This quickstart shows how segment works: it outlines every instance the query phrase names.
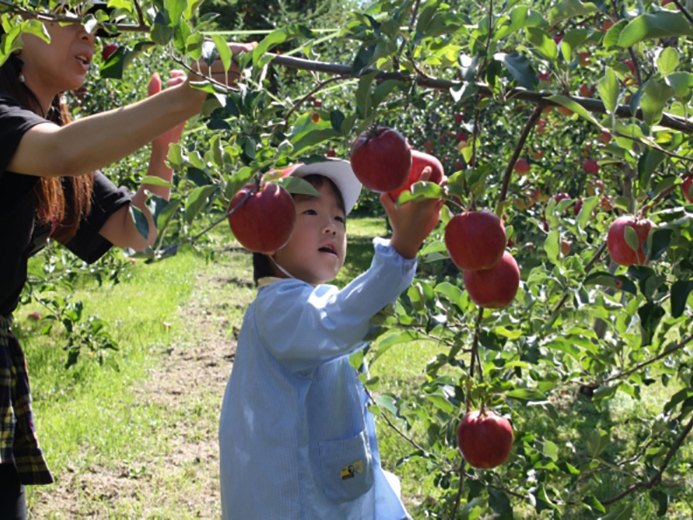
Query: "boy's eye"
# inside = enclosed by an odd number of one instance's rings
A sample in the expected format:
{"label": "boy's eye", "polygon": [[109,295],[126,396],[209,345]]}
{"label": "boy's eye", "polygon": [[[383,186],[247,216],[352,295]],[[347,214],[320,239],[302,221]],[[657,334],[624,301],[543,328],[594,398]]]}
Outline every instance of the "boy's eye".
{"label": "boy's eye", "polygon": [[311,215],[317,215],[317,212],[313,209],[308,209],[304,211],[304,214]]}
{"label": "boy's eye", "polygon": [[345,222],[345,218],[341,216],[337,216],[336,218],[335,216],[335,220],[339,222],[343,223]]}

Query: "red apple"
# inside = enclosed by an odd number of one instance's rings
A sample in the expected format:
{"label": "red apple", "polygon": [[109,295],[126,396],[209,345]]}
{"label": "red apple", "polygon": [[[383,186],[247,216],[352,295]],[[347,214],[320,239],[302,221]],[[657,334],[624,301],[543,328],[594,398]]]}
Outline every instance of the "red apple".
{"label": "red apple", "polygon": [[[614,262],[620,265],[628,266],[633,265],[646,265],[650,262],[648,262],[642,246],[647,239],[651,229],[656,226],[649,220],[637,220],[630,216],[623,216],[615,220],[611,225],[608,232],[607,241],[608,250],[611,257]],[[631,227],[636,233],[638,240],[638,249],[636,253],[628,244],[625,237],[625,227]]]}
{"label": "red apple", "polygon": [[484,269],[490,269],[498,264],[502,257],[505,249],[506,241],[505,227],[497,215],[487,210],[481,211],[468,211],[462,214],[454,216],[448,223],[445,229],[445,244],[448,252],[455,265],[463,270],[472,272]]}
{"label": "red apple", "polygon": [[601,135],[596,138],[601,141],[605,144],[609,144],[611,140],[611,133],[607,131],[602,131]]}
{"label": "red apple", "polygon": [[40,320],[42,318],[41,314],[35,311],[33,311],[27,314],[28,319],[36,321],[36,320]]}
{"label": "red apple", "polygon": [[114,43],[109,43],[102,48],[102,60],[105,61],[114,53],[118,50],[118,45]]}
{"label": "red apple", "polygon": [[[290,240],[296,217],[295,205],[291,196],[285,189],[273,183],[264,183],[257,192],[253,193],[244,204],[236,209],[228,218],[231,230],[241,245],[252,252],[270,254],[282,248]],[[253,187],[251,183],[240,190],[232,199],[229,207],[229,211],[238,205]]]}
{"label": "red apple", "polygon": [[456,171],[463,170],[466,168],[466,164],[464,162],[460,161],[458,162],[457,162],[453,165],[453,169]]}
{"label": "red apple", "polygon": [[487,410],[482,412],[478,411],[468,412],[459,424],[457,431],[457,438],[458,446],[464,458],[472,467],[484,469],[492,468],[502,465],[508,458],[511,451],[514,436],[512,427],[507,419],[500,417],[493,412]]}
{"label": "red apple", "polygon": [[426,152],[430,152],[433,150],[434,146],[432,142],[430,141],[426,141],[423,146],[423,147]]}
{"label": "red apple", "polygon": [[415,182],[419,181],[423,170],[427,167],[431,167],[431,173],[428,181],[439,185],[444,177],[443,167],[440,161],[434,156],[415,150],[411,150],[412,159],[412,163],[409,175],[407,180],[403,186],[396,190],[388,193],[391,200],[396,201],[402,192],[409,189]]}
{"label": "red apple", "polygon": [[328,150],[326,154],[327,157],[336,157],[336,151],[333,149],[329,150]]}
{"label": "red apple", "polygon": [[603,21],[601,28],[602,31],[605,32],[609,30],[614,24],[612,20],[608,19],[607,19]]}
{"label": "red apple", "polygon": [[519,268],[515,260],[510,253],[504,252],[500,261],[495,267],[486,270],[468,271],[463,271],[463,278],[466,289],[473,302],[482,307],[497,309],[505,308],[511,304],[519,288],[520,276]]}
{"label": "red apple", "polygon": [[527,159],[521,158],[523,159],[518,159],[514,167],[515,172],[519,175],[523,175],[527,174],[530,170],[530,167],[528,162]]}
{"label": "red apple", "polygon": [[570,254],[571,246],[572,245],[570,241],[566,240],[562,240],[561,245],[561,252],[563,256],[567,256]]}
{"label": "red apple", "polygon": [[461,124],[463,121],[463,114],[461,113],[457,113],[454,115],[454,119],[457,124]]}
{"label": "red apple", "polygon": [[583,83],[580,88],[579,92],[582,97],[590,97],[592,94],[592,89],[588,85]]}
{"label": "red apple", "polygon": [[459,142],[466,141],[468,140],[468,136],[467,133],[463,132],[461,132],[457,134],[456,139]]}
{"label": "red apple", "polygon": [[682,188],[684,195],[689,202],[693,202],[693,196],[691,188],[693,187],[693,175],[688,177],[683,181]]}
{"label": "red apple", "polygon": [[591,63],[590,62],[591,53],[586,51],[585,51],[577,53],[579,54],[579,65],[581,66],[585,66]]}
{"label": "red apple", "polygon": [[566,107],[562,106],[558,106],[558,109],[561,114],[565,116],[572,116],[574,112],[570,109]]}
{"label": "red apple", "polygon": [[587,172],[593,174],[598,174],[600,170],[600,167],[597,161],[592,159],[590,159],[583,162],[583,169]]}
{"label": "red apple", "polygon": [[351,155],[350,162],[355,175],[364,186],[373,191],[381,193],[393,191],[404,185],[409,175],[412,164],[412,156],[411,149],[406,139],[398,131],[385,127],[364,131],[351,145]]}
{"label": "red apple", "polygon": [[583,204],[583,200],[580,198],[578,198],[573,206],[573,211],[575,216],[577,216],[580,212],[582,208]]}

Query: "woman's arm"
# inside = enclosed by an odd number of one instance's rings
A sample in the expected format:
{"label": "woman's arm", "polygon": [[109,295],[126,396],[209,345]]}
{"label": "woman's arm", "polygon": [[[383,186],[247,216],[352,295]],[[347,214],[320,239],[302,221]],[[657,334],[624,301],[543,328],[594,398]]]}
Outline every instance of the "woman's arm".
{"label": "woman's arm", "polygon": [[[129,155],[165,132],[199,113],[206,98],[206,93],[192,87],[186,81],[181,85],[167,89],[145,100],[123,107],[80,119],[68,125],[62,127],[49,123],[36,125],[24,135],[7,169],[15,173],[45,177],[82,175],[104,167]],[[251,51],[253,44],[228,44],[234,54]],[[213,64],[210,74],[217,80],[224,81],[223,67],[219,64]],[[239,74],[235,62],[229,73],[229,79],[237,79]]]}

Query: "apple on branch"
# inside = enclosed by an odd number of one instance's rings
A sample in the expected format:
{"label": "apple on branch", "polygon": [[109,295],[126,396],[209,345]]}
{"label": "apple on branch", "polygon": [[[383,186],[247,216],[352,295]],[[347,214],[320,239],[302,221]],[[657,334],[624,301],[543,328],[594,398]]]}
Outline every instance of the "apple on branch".
{"label": "apple on branch", "polygon": [[465,414],[457,429],[457,438],[458,446],[465,460],[474,468],[485,469],[494,468],[504,463],[509,457],[512,447],[514,436],[513,430],[509,421],[488,410],[472,411]]}
{"label": "apple on branch", "polygon": [[486,269],[490,269],[499,263],[503,255],[507,240],[504,226],[498,215],[486,210],[481,211],[469,211],[453,217],[447,224],[444,237],[446,248],[452,260],[457,267],[465,271],[474,271]]}
{"label": "apple on branch", "polygon": [[412,163],[408,178],[404,185],[396,190],[388,192],[390,199],[396,202],[401,193],[409,190],[412,185],[420,180],[421,174],[426,167],[430,167],[431,171],[429,181],[439,185],[444,177],[443,167],[440,161],[434,156],[415,150],[411,150]]}
{"label": "apple on branch", "polygon": [[[227,218],[232,232],[241,245],[252,252],[270,254],[282,248],[289,240],[293,231],[296,215],[295,205],[292,197],[285,189],[274,183],[265,183]],[[254,184],[249,184],[237,192],[229,204],[229,211],[235,208],[254,189]]]}
{"label": "apple on branch", "polygon": [[411,171],[412,161],[411,149],[406,139],[398,131],[385,127],[368,129],[352,142],[350,162],[354,173],[358,179],[366,188],[379,193],[391,192],[403,186],[407,180]]}
{"label": "apple on branch", "polygon": [[[607,244],[609,253],[613,261],[617,264],[625,266],[638,265],[647,265],[649,262],[643,249],[643,245],[646,241],[652,228],[656,227],[650,220],[644,219],[637,219],[631,216],[624,216],[616,219],[610,226],[607,237]],[[626,237],[628,227],[635,233],[637,244],[637,248],[631,245]]]}

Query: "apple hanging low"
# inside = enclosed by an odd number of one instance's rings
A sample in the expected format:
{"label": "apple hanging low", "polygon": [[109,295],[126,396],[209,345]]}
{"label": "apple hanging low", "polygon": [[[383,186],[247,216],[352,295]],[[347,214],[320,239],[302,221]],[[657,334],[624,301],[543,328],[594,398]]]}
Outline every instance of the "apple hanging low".
{"label": "apple hanging low", "polygon": [[510,305],[516,296],[520,281],[520,273],[518,265],[510,253],[505,252],[496,266],[488,270],[464,271],[463,276],[465,287],[472,301],[483,308],[501,309]]}
{"label": "apple hanging low", "polygon": [[501,465],[507,460],[511,452],[514,436],[512,427],[509,421],[488,410],[483,411],[473,411],[466,413],[459,425],[457,431],[457,438],[458,446],[464,458],[472,467],[482,469],[490,469]]}
{"label": "apple hanging low", "polygon": [[[282,248],[289,240],[293,231],[296,215],[295,205],[292,197],[285,189],[274,183],[264,183],[259,189],[248,198],[246,202],[230,215],[228,219],[231,230],[238,241],[244,247],[254,253],[270,254]],[[236,193],[230,203],[229,210],[237,206],[254,187],[250,183]]]}

